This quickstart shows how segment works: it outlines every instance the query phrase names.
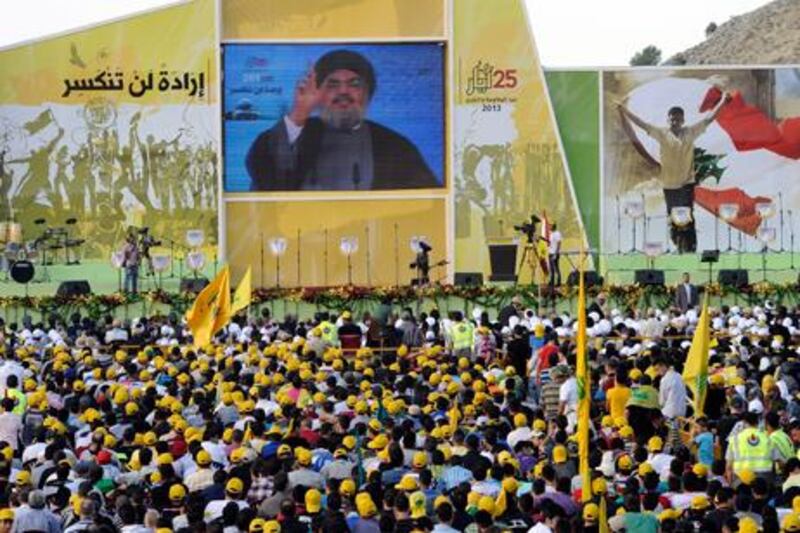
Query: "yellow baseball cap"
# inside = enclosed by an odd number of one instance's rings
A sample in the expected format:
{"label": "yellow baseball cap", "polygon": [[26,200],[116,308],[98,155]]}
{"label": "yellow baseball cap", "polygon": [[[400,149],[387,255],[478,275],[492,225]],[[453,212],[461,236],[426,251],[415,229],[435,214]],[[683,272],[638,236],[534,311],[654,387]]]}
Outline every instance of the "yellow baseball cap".
{"label": "yellow baseball cap", "polygon": [[783,520],[781,524],[781,530],[785,532],[795,532],[800,531],[800,514],[793,512],[786,515]]}
{"label": "yellow baseball cap", "polygon": [[426,466],[427,462],[427,454],[423,451],[418,451],[413,454],[412,462],[412,466],[416,468],[422,468]]}
{"label": "yellow baseball cap", "polygon": [[703,510],[709,507],[710,503],[706,495],[696,495],[691,500],[691,510]]}
{"label": "yellow baseball cap", "polygon": [[368,443],[368,448],[374,450],[380,450],[385,448],[389,444],[389,440],[387,436],[383,434],[379,434]]}
{"label": "yellow baseball cap", "polygon": [[638,476],[643,477],[649,473],[653,472],[654,470],[651,464],[647,462],[643,463],[638,466]]}
{"label": "yellow baseball cap", "polygon": [[378,512],[376,506],[368,492],[362,492],[357,495],[355,500],[357,512],[363,519],[374,515]]}
{"label": "yellow baseball cap", "polygon": [[489,496],[481,496],[478,502],[478,510],[485,511],[489,513],[490,515],[494,515],[495,506],[495,502],[493,498]]}
{"label": "yellow baseball cap", "polygon": [[295,450],[295,456],[299,465],[306,466],[310,465],[313,457],[311,452],[304,448],[300,447]]}
{"label": "yellow baseball cap", "polygon": [[265,524],[266,524],[266,520],[262,518],[254,518],[250,523],[248,529],[248,533],[263,533]]}
{"label": "yellow baseball cap", "polygon": [[426,516],[426,500],[425,495],[420,491],[412,493],[409,497],[409,502],[411,514],[411,519],[418,519]]}
{"label": "yellow baseball cap", "polygon": [[226,492],[233,494],[240,494],[244,491],[244,486],[242,480],[236,477],[235,477],[228,480],[225,486]]}
{"label": "yellow baseball cap", "polygon": [[400,482],[394,486],[396,489],[406,491],[414,491],[418,490],[418,484],[416,476],[407,474],[402,477]]}
{"label": "yellow baseball cap", "polygon": [[16,483],[18,486],[22,486],[31,484],[31,472],[27,470],[22,470],[17,473],[16,479]]}
{"label": "yellow baseball cap", "polygon": [[585,505],[583,511],[583,519],[587,521],[596,521],[599,516],[599,508],[597,504],[589,502]]}
{"label": "yellow baseball cap", "polygon": [[0,510],[0,521],[13,521],[14,519],[14,512],[12,509],[8,508],[3,508],[5,509]]}
{"label": "yellow baseball cap", "polygon": [[180,484],[173,484],[169,490],[169,499],[174,501],[178,501],[183,500],[186,496],[186,490],[184,486]]}
{"label": "yellow baseball cap", "polygon": [[692,466],[692,471],[696,476],[701,477],[706,477],[708,474],[708,466],[702,463],[698,463]]}
{"label": "yellow baseball cap", "polygon": [[356,488],[355,481],[352,479],[344,479],[341,483],[339,489],[340,494],[347,497],[351,497],[355,494]]}
{"label": "yellow baseball cap", "polygon": [[648,440],[647,447],[648,451],[652,452],[661,451],[663,448],[663,440],[658,436],[653,436]]}
{"label": "yellow baseball cap", "polygon": [[356,437],[355,437],[351,435],[346,435],[342,440],[342,442],[343,446],[349,450],[353,450],[355,448],[357,441]]}
{"label": "yellow baseball cap", "polygon": [[566,462],[568,455],[566,447],[562,445],[558,445],[553,448],[553,463],[560,464]]}
{"label": "yellow baseball cap", "polygon": [[264,533],[281,533],[281,528],[280,523],[276,520],[270,520],[265,522],[263,529]]}
{"label": "yellow baseball cap", "polygon": [[212,460],[210,453],[206,449],[202,449],[198,451],[196,458],[196,463],[200,466],[207,466],[211,464]]}
{"label": "yellow baseball cap", "polygon": [[524,427],[528,424],[526,415],[523,413],[518,413],[514,415],[513,421],[516,428]]}
{"label": "yellow baseball cap", "polygon": [[307,491],[305,495],[305,505],[307,512],[314,514],[319,513],[321,508],[321,504],[322,496],[319,490],[312,488]]}
{"label": "yellow baseball cap", "polygon": [[759,527],[756,521],[752,517],[746,516],[739,519],[738,529],[738,533],[758,533]]}

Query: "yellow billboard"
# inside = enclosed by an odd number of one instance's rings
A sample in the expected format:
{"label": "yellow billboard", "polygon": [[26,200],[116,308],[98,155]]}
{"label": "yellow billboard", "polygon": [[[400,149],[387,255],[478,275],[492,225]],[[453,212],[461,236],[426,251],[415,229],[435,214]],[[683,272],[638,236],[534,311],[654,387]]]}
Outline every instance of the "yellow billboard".
{"label": "yellow billboard", "polygon": [[217,166],[218,130],[218,41],[214,0],[194,1],[0,52],[0,201],[0,219],[21,229],[20,236],[0,235],[0,243],[22,247],[30,255],[41,255],[45,250],[66,255],[66,261],[97,260],[108,266],[110,253],[121,248],[131,227],[150,229],[146,246],[183,244],[187,229],[203,229],[206,244],[217,244],[218,181]]}
{"label": "yellow billboard", "polygon": [[[579,249],[585,238],[533,37],[528,27],[525,6],[520,0],[460,0],[454,3],[454,69],[455,73],[454,146],[454,166],[456,271],[476,271],[488,274],[490,269],[488,245],[494,243],[510,243],[522,235],[513,227],[529,220],[532,214],[555,225],[563,236],[562,251]],[[523,281],[529,281],[532,273],[526,267],[520,274]],[[565,270],[568,264],[565,258],[560,269]],[[540,237],[541,226],[536,229],[536,239]],[[547,254],[535,246],[533,252]]]}

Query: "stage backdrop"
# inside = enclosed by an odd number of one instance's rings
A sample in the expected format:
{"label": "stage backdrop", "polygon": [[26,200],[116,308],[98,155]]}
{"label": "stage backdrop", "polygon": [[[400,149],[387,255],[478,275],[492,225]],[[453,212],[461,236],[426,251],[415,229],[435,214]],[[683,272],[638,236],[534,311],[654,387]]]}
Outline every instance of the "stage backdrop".
{"label": "stage backdrop", "polygon": [[[86,239],[81,257],[109,263],[110,252],[120,247],[128,226],[149,226],[154,238],[183,244],[187,229],[203,229],[207,244],[217,244],[218,185],[217,162],[217,53],[214,0],[199,0],[67,35],[0,52],[0,220],[12,216],[21,223],[25,242],[40,237],[46,226],[69,228],[71,237]],[[78,223],[65,225],[71,217]],[[34,224],[42,218],[47,224]]]}
{"label": "stage backdrop", "polygon": [[[408,284],[415,271],[408,266],[415,259],[409,243],[416,237],[425,237],[433,246],[432,263],[453,257],[448,231],[452,213],[450,199],[450,151],[448,146],[449,36],[446,0],[227,0],[221,4],[224,53],[225,202],[226,250],[235,280],[251,265],[255,284],[276,285],[276,264],[269,246],[270,239],[286,238],[287,249],[281,261],[281,285],[334,285],[348,282],[347,260],[340,250],[341,238],[357,237],[359,247],[352,255],[352,283],[359,285]],[[285,168],[287,151],[271,149],[281,138],[266,136],[250,169],[244,164],[256,136],[276,125],[291,108],[296,87],[319,59],[335,49],[356,52],[369,63],[376,79],[374,97],[365,114],[370,123],[372,148],[362,150],[357,172],[353,163],[342,163],[323,141],[312,153],[327,153],[327,167],[344,169],[326,184],[313,182],[314,172],[299,172],[306,180],[274,186],[269,177],[271,154],[277,154]],[[388,179],[372,180],[369,187],[363,162],[403,172]],[[299,164],[306,170],[314,159],[307,159],[310,145],[300,137]],[[409,169],[427,167],[429,178],[418,180]],[[432,272],[432,278],[445,277],[453,262]],[[263,176],[262,186],[252,187],[251,171]],[[399,161],[386,158],[400,147],[406,155]],[[393,148],[386,150],[382,143],[388,137]],[[348,144],[340,135],[330,139]],[[265,250],[262,275],[261,247]],[[298,277],[297,252],[301,261]]]}
{"label": "stage backdrop", "polygon": [[[543,75],[523,3],[516,0],[489,2],[478,0],[461,0],[454,3],[455,93],[454,149],[455,153],[455,194],[456,270],[489,273],[488,245],[493,242],[507,242],[519,235],[512,227],[535,214],[557,224],[564,237],[562,250],[578,250],[582,244],[586,246],[583,227],[559,139]],[[561,267],[565,275],[570,267],[565,258]],[[526,269],[520,277],[524,282],[531,279]]]}
{"label": "stage backdrop", "polygon": [[664,188],[661,179],[661,152],[656,138],[631,121],[622,118],[617,106],[621,103],[642,120],[656,127],[667,128],[667,112],[676,105],[684,110],[686,125],[695,125],[710,117],[727,91],[732,99],[697,138],[694,145],[694,195],[693,208],[697,229],[697,251],[728,248],[729,227],[733,250],[759,251],[765,241],[771,250],[788,250],[800,201],[800,70],[793,68],[757,69],[715,68],[660,68],[603,72],[603,159],[604,163],[603,204],[603,244],[605,253],[613,254],[633,248],[633,224],[637,230],[635,248],[641,251],[645,242],[660,244],[664,249],[675,250],[669,235]]}

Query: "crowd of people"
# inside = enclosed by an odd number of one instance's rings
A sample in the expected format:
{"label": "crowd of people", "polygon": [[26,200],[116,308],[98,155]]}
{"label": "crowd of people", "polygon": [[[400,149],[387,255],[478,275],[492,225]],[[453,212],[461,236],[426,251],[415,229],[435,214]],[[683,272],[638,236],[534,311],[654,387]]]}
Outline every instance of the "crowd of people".
{"label": "crowd of people", "polygon": [[577,322],[572,314],[527,310],[518,296],[498,310],[475,309],[469,313],[394,308],[387,302],[364,314],[318,312],[311,320],[273,319],[267,310],[238,316],[208,346],[194,347],[186,323],[175,315],[121,320],[51,316],[41,322],[0,323],[0,532],[356,532],[490,532],[509,531],[752,532],[800,531],[800,390],[797,339],[800,311],[767,303],[751,307],[720,306],[710,311],[712,335],[705,406],[696,412],[681,372],[700,313],[697,307],[637,310],[615,309],[601,293],[587,307],[588,355],[591,374],[590,485],[580,475],[576,429],[580,386],[575,374]]}

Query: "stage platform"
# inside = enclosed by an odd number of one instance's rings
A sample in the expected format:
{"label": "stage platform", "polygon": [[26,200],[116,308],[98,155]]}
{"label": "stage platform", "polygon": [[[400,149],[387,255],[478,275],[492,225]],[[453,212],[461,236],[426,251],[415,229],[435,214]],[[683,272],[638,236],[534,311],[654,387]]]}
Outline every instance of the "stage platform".
{"label": "stage platform", "polygon": [[[679,283],[683,272],[689,272],[693,283],[701,285],[709,282],[709,264],[701,263],[701,254],[665,254],[651,261],[642,253],[637,252],[629,254],[607,254],[600,259],[600,267],[606,284],[617,285],[634,283],[635,270],[652,268],[664,271],[666,285],[672,285]],[[712,264],[711,283],[717,283],[719,271],[725,269],[747,269],[750,284],[765,281],[776,283],[797,282],[800,269],[800,252],[769,252],[765,254],[751,252],[741,253],[731,253],[721,252],[717,263]]]}
{"label": "stage platform", "polygon": [[[44,267],[34,261],[35,273],[34,280],[26,285],[16,283],[9,277],[7,272],[0,273],[0,296],[24,296],[26,292],[30,296],[54,296],[60,284],[65,281],[80,280],[88,280],[93,294],[111,294],[119,291],[123,282],[123,271],[113,268],[107,261],[93,260],[86,260],[77,265],[55,264]],[[139,289],[144,292],[160,289],[167,292],[179,292],[181,278],[191,278],[195,276],[193,272],[188,271],[184,266],[176,264],[174,270],[170,269],[160,275],[145,275],[145,269],[140,269]],[[196,275],[211,279],[221,265],[210,264]]]}

